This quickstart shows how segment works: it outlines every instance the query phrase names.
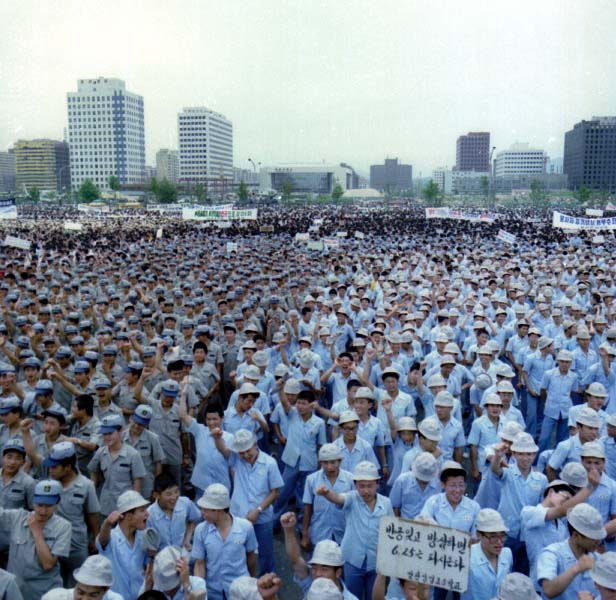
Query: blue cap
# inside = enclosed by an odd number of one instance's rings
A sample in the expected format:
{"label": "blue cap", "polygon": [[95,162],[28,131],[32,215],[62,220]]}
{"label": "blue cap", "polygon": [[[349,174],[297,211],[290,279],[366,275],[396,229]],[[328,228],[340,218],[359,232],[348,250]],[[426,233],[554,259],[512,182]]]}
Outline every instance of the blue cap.
{"label": "blue cap", "polygon": [[103,355],[106,356],[116,356],[118,352],[116,347],[112,345],[105,345],[103,349]]}
{"label": "blue cap", "polygon": [[76,453],[74,443],[65,441],[66,442],[60,442],[55,444],[51,447],[49,455],[43,460],[43,466],[48,468],[59,465],[66,459],[73,457]]}
{"label": "blue cap", "polygon": [[42,480],[36,484],[34,491],[33,504],[37,504],[56,505],[60,500],[60,496],[63,490],[62,485],[58,482],[54,480]]}
{"label": "blue cap", "polygon": [[90,370],[90,366],[88,362],[83,360],[80,360],[75,363],[74,368],[74,372],[77,373],[88,373]]}
{"label": "blue cap", "polygon": [[6,441],[4,445],[2,450],[3,454],[9,451],[17,451],[25,455],[26,453],[23,443],[22,439],[18,438],[13,438]]}
{"label": "blue cap", "polygon": [[119,414],[111,414],[104,417],[101,421],[101,425],[99,429],[99,434],[111,433],[123,427],[124,425],[124,421],[123,417]]}
{"label": "blue cap", "polygon": [[44,395],[52,394],[54,389],[53,382],[49,380],[45,379],[41,379],[36,383],[35,390],[35,395],[41,394]]}
{"label": "blue cap", "polygon": [[157,349],[152,346],[148,346],[144,348],[142,353],[143,357],[151,357],[156,355]]}
{"label": "blue cap", "polygon": [[139,424],[147,427],[149,425],[152,415],[152,410],[150,406],[143,404],[136,407],[134,412],[131,417],[133,421]]}
{"label": "blue cap", "polygon": [[17,396],[12,396],[5,398],[0,401],[0,414],[6,414],[10,412],[18,410],[22,408],[21,402]]}
{"label": "blue cap", "polygon": [[125,369],[125,372],[129,372],[138,371],[142,370],[144,368],[144,364],[142,362],[138,361],[132,361],[127,364],[127,365]]}
{"label": "blue cap", "polygon": [[56,352],[55,357],[58,358],[64,358],[71,357],[73,354],[69,347],[67,346],[60,346]]}
{"label": "blue cap", "polygon": [[177,397],[179,393],[179,385],[176,381],[171,379],[167,379],[162,383],[161,390],[162,394],[172,397]]}
{"label": "blue cap", "polygon": [[106,377],[100,376],[102,377],[100,377],[94,381],[94,385],[95,389],[107,389],[112,387],[111,384],[110,380]]}
{"label": "blue cap", "polygon": [[66,424],[66,413],[62,410],[57,409],[53,408],[49,408],[42,411],[41,415],[44,417],[50,416],[57,419],[61,424]]}

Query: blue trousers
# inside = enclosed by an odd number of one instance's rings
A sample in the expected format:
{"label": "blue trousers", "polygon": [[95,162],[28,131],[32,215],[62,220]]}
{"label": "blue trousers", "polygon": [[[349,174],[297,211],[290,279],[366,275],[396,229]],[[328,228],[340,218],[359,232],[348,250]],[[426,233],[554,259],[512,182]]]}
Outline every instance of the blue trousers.
{"label": "blue trousers", "polygon": [[556,427],[557,430],[556,435],[556,445],[568,437],[568,418],[563,418],[555,419],[546,415],[544,415],[539,442],[539,453],[549,448],[552,435],[552,433]]}
{"label": "blue trousers", "polygon": [[278,522],[283,513],[286,511],[289,500],[295,495],[296,501],[296,506],[299,510],[298,523],[300,523],[303,512],[303,503],[302,501],[306,478],[311,473],[308,471],[300,471],[298,467],[291,467],[285,464],[282,476],[284,484],[275,503],[274,512],[274,522]]}
{"label": "blue trousers", "polygon": [[276,572],[275,564],[273,540],[273,521],[262,523],[258,523],[254,525],[254,529],[258,545],[259,574],[262,575],[269,572]]}
{"label": "blue trousers", "polygon": [[358,568],[347,562],[344,565],[344,579],[347,589],[360,600],[371,600],[374,583],[376,576],[376,570],[367,570],[365,561],[361,568]]}
{"label": "blue trousers", "polygon": [[539,397],[531,395],[527,390],[525,390],[526,402],[526,410],[525,417],[528,434],[529,433],[536,439],[538,428],[538,407]]}

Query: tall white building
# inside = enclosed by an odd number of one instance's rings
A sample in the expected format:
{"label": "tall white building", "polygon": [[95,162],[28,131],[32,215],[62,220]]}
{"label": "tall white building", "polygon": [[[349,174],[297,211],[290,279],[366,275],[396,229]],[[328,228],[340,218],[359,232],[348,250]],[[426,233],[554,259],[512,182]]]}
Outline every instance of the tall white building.
{"label": "tall white building", "polygon": [[496,154],[495,163],[495,171],[494,173],[496,177],[505,177],[510,175],[529,174],[540,174],[546,172],[547,154],[542,150],[531,148],[528,143],[515,143],[507,150],[501,151]]}
{"label": "tall white building", "polygon": [[202,107],[184,108],[178,117],[179,157],[179,178],[181,182],[191,185],[202,184],[212,190],[222,185],[222,190],[233,182],[233,132],[232,123],[223,115]]}
{"label": "tall white building", "polygon": [[179,160],[178,151],[166,149],[160,149],[156,155],[156,177],[160,180],[166,179],[172,183],[177,183],[179,178]]}
{"label": "tall white building", "polygon": [[105,188],[109,177],[114,174],[122,184],[143,183],[145,172],[144,98],[126,90],[125,82],[119,79],[99,77],[95,79],[78,79],[78,91],[67,93],[68,109],[68,138],[70,149],[70,164],[73,189],[78,188],[85,179],[89,178],[99,187]]}

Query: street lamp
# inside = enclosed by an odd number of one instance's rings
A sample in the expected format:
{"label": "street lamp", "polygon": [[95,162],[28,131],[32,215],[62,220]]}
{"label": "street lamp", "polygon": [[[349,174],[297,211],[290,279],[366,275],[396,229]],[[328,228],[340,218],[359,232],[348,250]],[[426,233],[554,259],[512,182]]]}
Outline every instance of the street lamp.
{"label": "street lamp", "polygon": [[493,154],[496,148],[494,145],[491,149],[489,157],[489,163],[490,173],[488,195],[488,207],[494,209],[494,199],[492,195],[493,189],[493,184],[494,170],[493,166],[492,161]]}

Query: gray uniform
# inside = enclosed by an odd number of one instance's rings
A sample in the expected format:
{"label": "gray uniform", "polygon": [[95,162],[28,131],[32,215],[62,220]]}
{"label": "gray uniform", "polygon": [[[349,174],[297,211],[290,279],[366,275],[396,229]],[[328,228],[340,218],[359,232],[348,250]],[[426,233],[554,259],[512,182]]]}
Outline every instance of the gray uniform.
{"label": "gray uniform", "polygon": [[[39,600],[44,593],[51,589],[62,586],[59,561],[51,570],[44,570],[37,555],[33,536],[28,525],[29,511],[21,509],[0,509],[0,528],[10,530],[10,542],[8,570],[16,576],[24,600]],[[71,528],[69,522],[54,513],[45,524],[43,530],[44,538],[53,556],[60,558],[69,557],[71,542]]]}
{"label": "gray uniform", "polygon": [[152,417],[150,423],[149,429],[158,435],[164,454],[163,464],[167,470],[173,474],[181,487],[181,468],[183,451],[180,433],[184,430],[179,415],[178,405],[174,404],[169,410],[163,410],[160,399],[149,403],[152,408]]}
{"label": "gray uniform", "polygon": [[4,446],[7,441],[14,438],[18,439],[22,439],[22,434],[19,428],[16,431],[12,432],[10,430],[6,425],[2,424],[0,427],[0,448]]}
{"label": "gray uniform", "polygon": [[[71,437],[84,440],[86,442],[92,442],[100,446],[102,442],[98,434],[98,430],[100,426],[100,422],[96,417],[92,417],[88,421],[82,428],[77,420],[75,421],[71,429]],[[76,444],[75,449],[77,457],[77,464],[80,472],[87,476],[90,474],[87,468],[89,463],[93,456],[95,451],[89,451]]]}
{"label": "gray uniform", "polygon": [[[51,446],[64,440],[66,436],[60,434],[56,440],[50,445],[47,444],[44,432],[34,437],[35,452],[44,459],[48,457]],[[30,475],[34,478],[40,480],[48,477],[48,468],[43,466],[42,462],[37,466],[33,465],[30,471]]]}
{"label": "gray uniform", "polygon": [[[2,471],[0,468],[0,507],[7,509],[31,509],[35,482],[31,476],[21,470],[5,485],[2,476]],[[4,552],[8,550],[9,544],[10,530],[0,530],[0,552]]]}
{"label": "gray uniform", "polygon": [[[66,412],[70,411],[73,398],[73,396],[58,379],[52,379],[53,387],[53,398],[63,407]],[[74,378],[74,374],[73,367],[69,366],[64,372],[65,376],[72,382]]]}
{"label": "gray uniform", "polygon": [[156,462],[162,463],[165,456],[158,435],[146,429],[144,429],[140,436],[133,440],[127,428],[123,433],[123,442],[131,446],[138,451],[141,457],[146,471],[146,475],[143,480],[141,493],[144,498],[149,500],[152,494],[154,485],[154,471]]}
{"label": "gray uniform", "polygon": [[[194,385],[189,382],[187,386],[186,391],[187,404],[188,408],[194,408],[198,406],[200,402],[197,394],[195,390]],[[158,403],[160,398],[163,384],[165,380],[163,380],[155,386],[147,397],[147,401],[152,407],[156,403]]]}
{"label": "gray uniform", "polygon": [[0,600],[23,600],[23,597],[19,589],[15,575],[0,568]]}
{"label": "gray uniform", "polygon": [[62,571],[68,575],[72,576],[72,571],[80,566],[88,556],[88,533],[85,514],[100,513],[100,506],[93,482],[79,473],[76,478],[67,486],[63,489],[57,509],[57,514],[67,520],[71,525],[72,533],[70,554],[68,558],[62,560]]}
{"label": "gray uniform", "polygon": [[107,446],[99,448],[94,455],[88,466],[89,473],[97,473],[101,475],[103,480],[99,490],[99,495],[102,515],[106,516],[116,509],[117,499],[124,491],[131,490],[135,479],[144,478],[146,473],[141,457],[135,449],[124,443],[114,459],[111,455]]}
{"label": "gray uniform", "polygon": [[125,381],[121,381],[112,391],[112,397],[117,404],[122,408],[134,411],[138,403],[134,396],[134,387],[129,387]]}

